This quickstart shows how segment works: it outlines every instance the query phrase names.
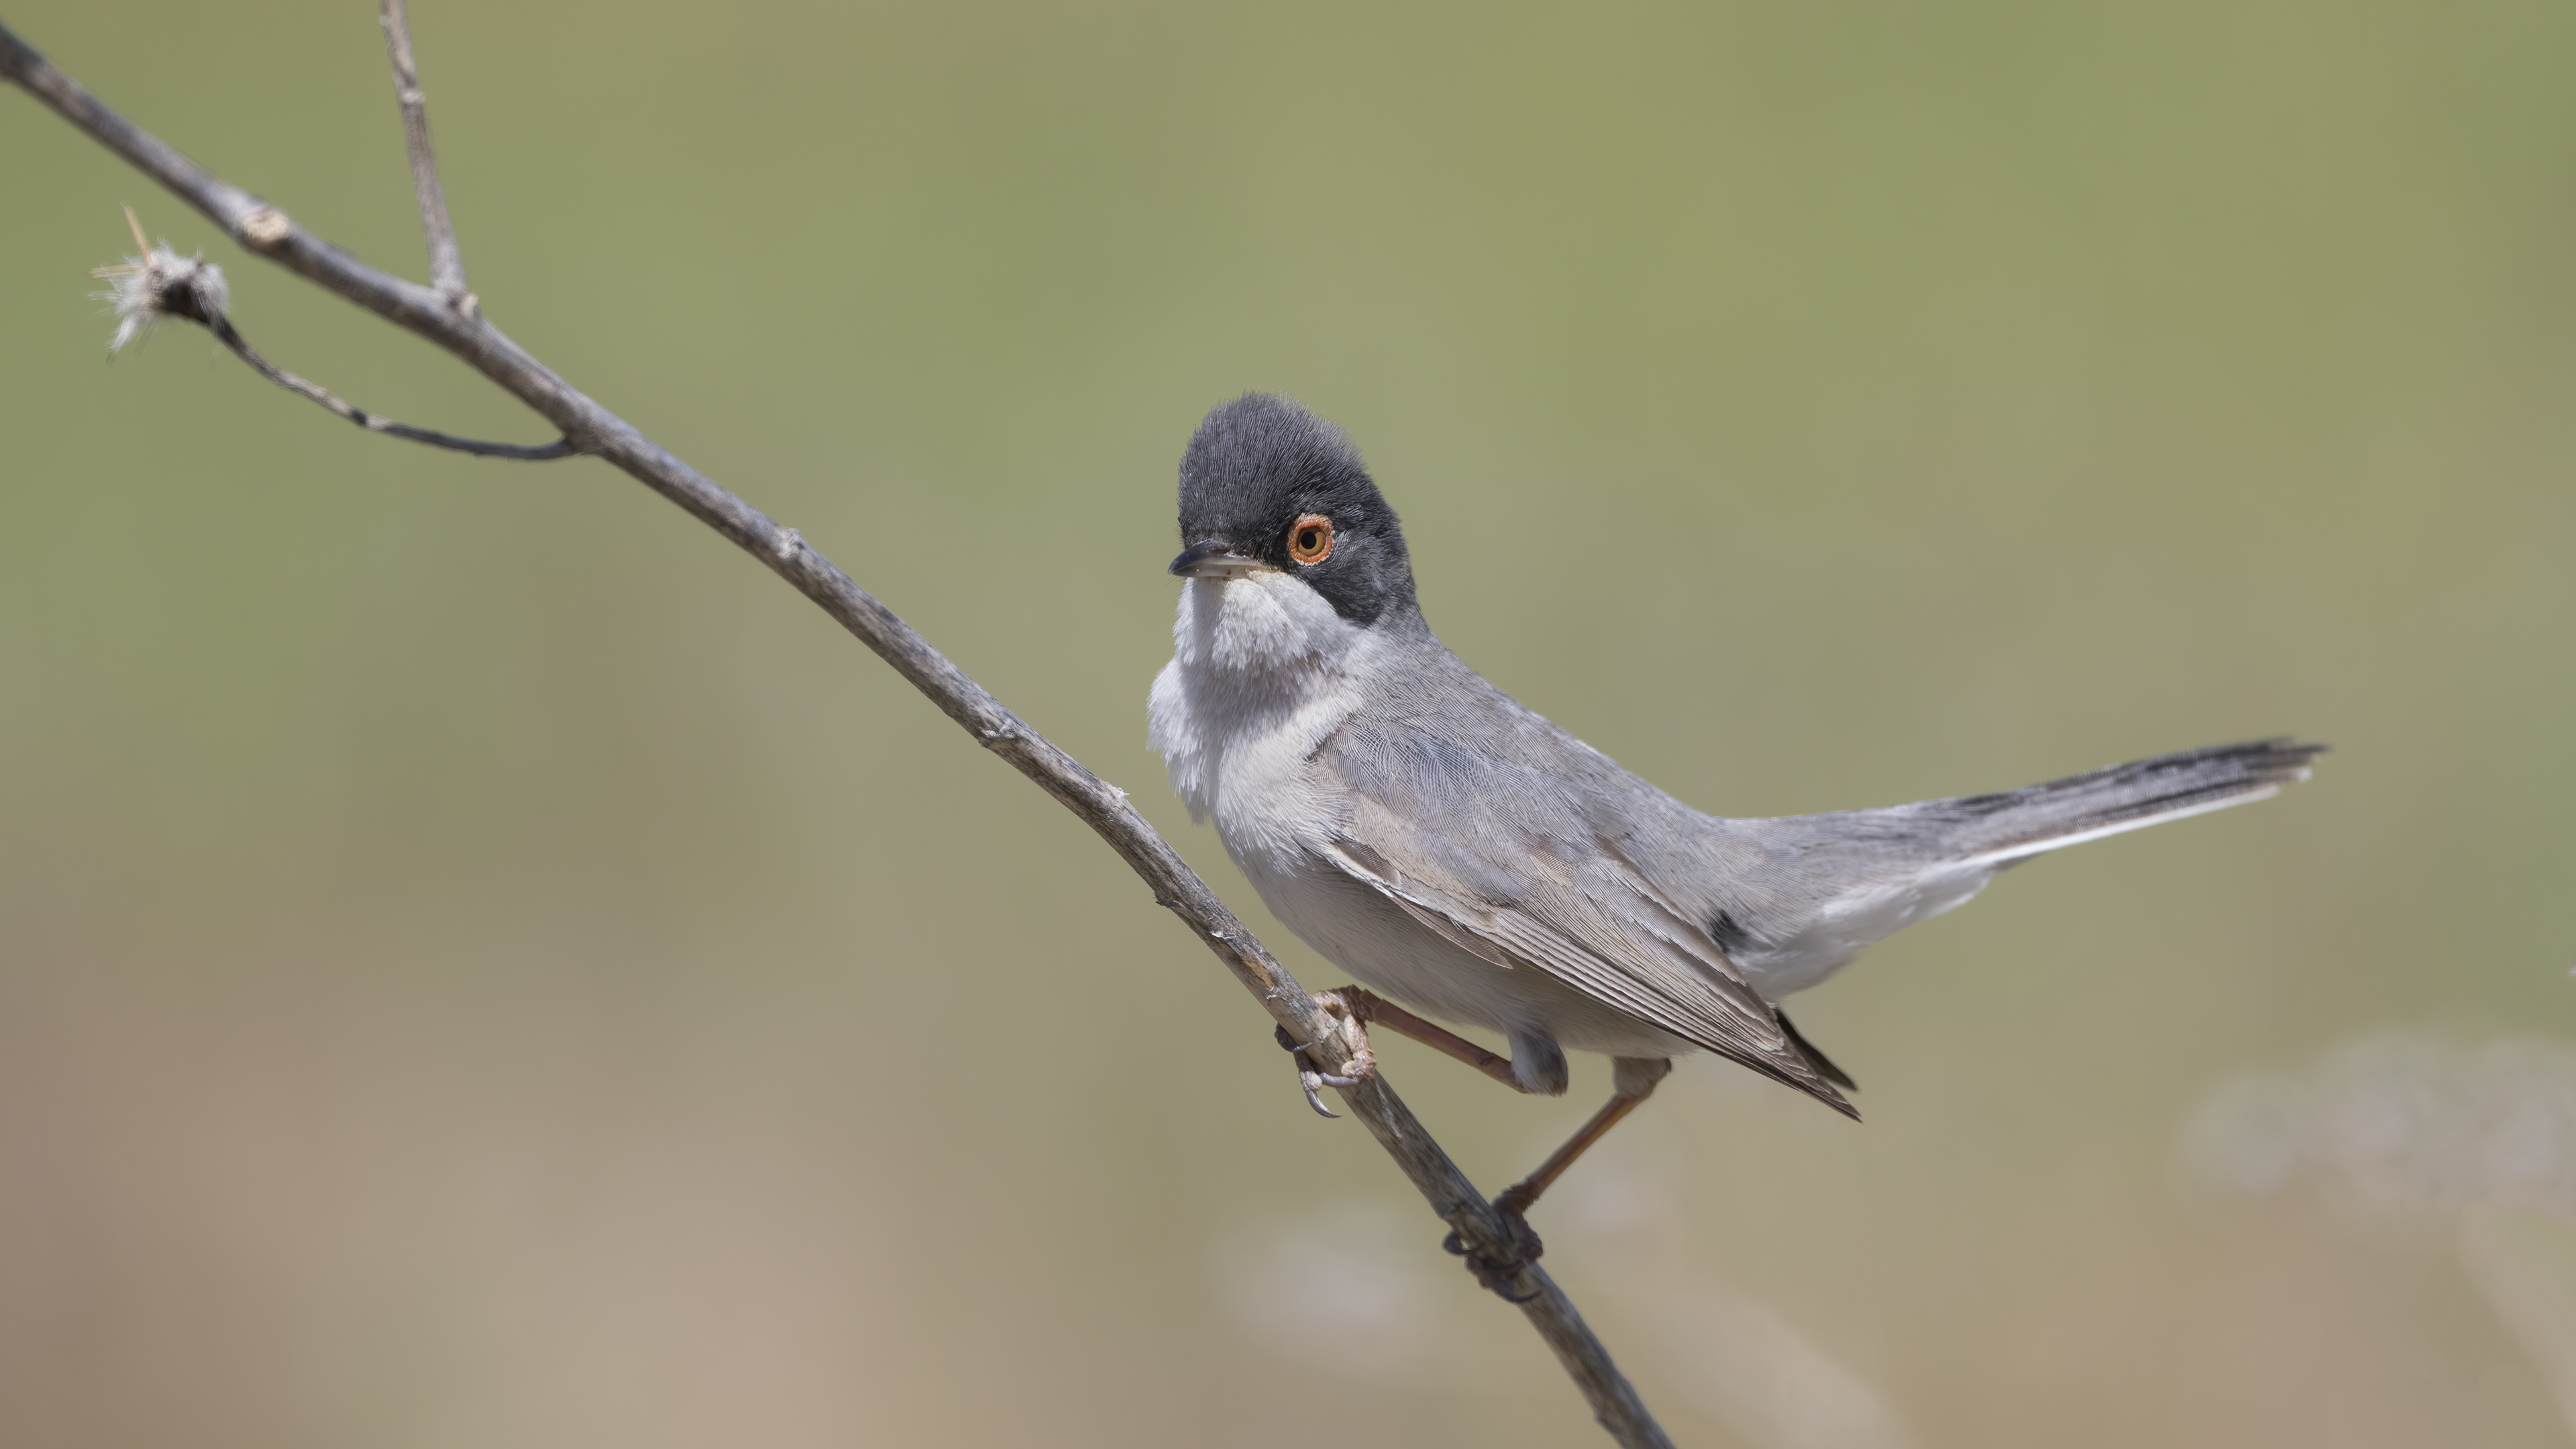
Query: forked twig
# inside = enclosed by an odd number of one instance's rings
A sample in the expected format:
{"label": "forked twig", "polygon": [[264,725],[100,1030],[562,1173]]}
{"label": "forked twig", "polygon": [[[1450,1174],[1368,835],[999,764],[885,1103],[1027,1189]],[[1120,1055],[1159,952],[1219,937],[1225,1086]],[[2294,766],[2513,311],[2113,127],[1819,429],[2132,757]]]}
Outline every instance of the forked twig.
{"label": "forked twig", "polygon": [[[1024,723],[804,540],[660,447],[620,417],[579,392],[463,302],[461,262],[453,292],[413,284],[368,266],[298,227],[280,210],[218,178],[106,107],[0,25],[0,73],[194,207],[245,247],[450,351],[561,429],[570,446],[616,465],[750,553],[816,603],[963,728],[1090,826],[1196,934],[1326,1074],[1353,1076],[1353,1038],[1278,963],[1125,797]],[[1367,1075],[1339,1094],[1469,1251],[1498,1263],[1516,1257],[1511,1230],[1379,1075]],[[1669,1440],[1565,1294],[1536,1263],[1525,1263],[1509,1283],[1514,1297],[1615,1440],[1632,1449],[1669,1449]],[[424,214],[445,221],[432,170],[420,191]],[[424,121],[414,153],[416,182],[428,157]],[[416,101],[405,97],[407,125]]]}
{"label": "forked twig", "polygon": [[113,302],[121,323],[110,344],[112,354],[163,319],[174,317],[202,325],[249,366],[269,380],[370,431],[473,455],[532,461],[574,456],[577,451],[568,438],[544,445],[522,445],[465,438],[406,425],[356,407],[314,383],[271,362],[250,345],[229,316],[229,289],[220,268],[204,262],[202,255],[184,258],[165,242],[157,246],[150,241],[133,207],[124,208],[139,254],[124,264],[92,269],[91,276],[112,281],[112,290],[92,295]]}

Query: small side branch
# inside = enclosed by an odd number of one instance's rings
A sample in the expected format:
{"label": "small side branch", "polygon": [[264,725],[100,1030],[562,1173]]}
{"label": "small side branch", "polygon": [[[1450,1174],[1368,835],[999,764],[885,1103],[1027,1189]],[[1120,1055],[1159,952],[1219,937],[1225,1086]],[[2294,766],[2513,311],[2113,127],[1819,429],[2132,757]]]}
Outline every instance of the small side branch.
{"label": "small side branch", "polygon": [[432,288],[458,305],[471,305],[466,275],[435,159],[409,31],[405,0],[380,0],[380,21],[385,34],[404,126],[407,149],[426,241]]}
{"label": "small side branch", "polygon": [[208,326],[217,339],[255,370],[274,383],[367,430],[436,447],[479,456],[532,461],[550,460],[574,456],[579,452],[567,437],[542,445],[522,445],[464,438],[406,425],[356,407],[314,383],[272,363],[253,348],[228,319],[218,314]]}

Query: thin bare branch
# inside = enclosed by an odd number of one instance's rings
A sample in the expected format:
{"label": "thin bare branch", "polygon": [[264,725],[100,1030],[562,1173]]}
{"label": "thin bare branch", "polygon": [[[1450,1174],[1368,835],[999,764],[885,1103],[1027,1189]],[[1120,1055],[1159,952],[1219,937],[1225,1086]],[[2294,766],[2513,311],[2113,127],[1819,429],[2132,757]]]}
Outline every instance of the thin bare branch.
{"label": "thin bare branch", "polygon": [[403,424],[351,405],[318,385],[272,363],[251,346],[228,318],[218,315],[208,327],[218,340],[264,377],[364,429],[432,446],[479,456],[532,461],[551,460],[575,456],[577,451],[567,437],[544,445],[522,445],[464,438]]}
{"label": "thin bare branch", "polygon": [[385,35],[404,125],[406,144],[427,246],[432,289],[459,305],[471,307],[466,275],[435,158],[409,30],[405,0],[380,0],[380,21]]}
{"label": "thin bare branch", "polygon": [[[1115,786],[1110,786],[1018,718],[804,540],[658,446],[620,417],[576,390],[475,312],[447,307],[436,292],[378,271],[294,225],[282,211],[216,177],[110,110],[0,26],[0,72],[198,210],[245,247],[455,354],[559,428],[580,451],[604,458],[734,542],[812,600],[970,734],[1090,826],[1149,886],[1157,903],[1173,911],[1326,1073],[1352,1076],[1353,1040],[1266,950]],[[1372,1075],[1339,1094],[1469,1252],[1498,1263],[1515,1257],[1515,1235],[1383,1079]],[[1533,1262],[1508,1280],[1514,1297],[1615,1440],[1630,1449],[1668,1449],[1671,1443],[1562,1290]]]}

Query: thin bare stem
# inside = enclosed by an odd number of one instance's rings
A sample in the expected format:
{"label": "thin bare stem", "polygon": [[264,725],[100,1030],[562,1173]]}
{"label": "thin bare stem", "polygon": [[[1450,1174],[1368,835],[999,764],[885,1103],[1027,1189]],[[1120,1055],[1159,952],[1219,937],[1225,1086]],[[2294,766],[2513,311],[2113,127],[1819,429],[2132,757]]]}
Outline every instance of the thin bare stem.
{"label": "thin bare stem", "polygon": [[[558,427],[579,450],[604,458],[741,547],[817,604],[960,726],[1091,827],[1194,933],[1325,1072],[1352,1076],[1353,1042],[1117,790],[1021,721],[801,537],[696,471],[555,374],[478,314],[446,305],[438,293],[371,268],[296,226],[279,209],[219,179],[103,105],[0,25],[0,73],[198,210],[245,247],[453,353]],[[1509,1261],[1517,1246],[1511,1230],[1379,1074],[1339,1091],[1345,1103],[1469,1250],[1492,1261]],[[1565,1294],[1541,1267],[1529,1263],[1510,1281],[1514,1297],[1614,1439],[1629,1449],[1669,1449],[1670,1441]]]}
{"label": "thin bare stem", "polygon": [[405,0],[380,0],[380,21],[385,35],[404,125],[406,144],[426,242],[433,290],[462,305],[470,296],[460,251],[437,166],[410,37]]}
{"label": "thin bare stem", "polygon": [[316,384],[272,363],[252,347],[227,317],[217,316],[209,326],[217,339],[259,373],[281,387],[306,398],[334,414],[368,430],[432,446],[479,456],[536,461],[573,457],[578,452],[567,437],[544,445],[522,445],[464,438],[406,425],[354,406]]}

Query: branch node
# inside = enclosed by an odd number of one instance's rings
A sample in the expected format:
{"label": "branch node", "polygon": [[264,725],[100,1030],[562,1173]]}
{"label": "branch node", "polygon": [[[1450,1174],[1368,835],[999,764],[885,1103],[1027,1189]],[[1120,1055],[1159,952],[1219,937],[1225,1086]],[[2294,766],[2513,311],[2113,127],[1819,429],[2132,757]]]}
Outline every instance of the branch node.
{"label": "branch node", "polygon": [[261,253],[273,252],[287,242],[293,234],[293,223],[286,214],[274,206],[263,205],[242,218],[238,224],[238,235],[244,244]]}
{"label": "branch node", "polygon": [[775,549],[776,556],[782,561],[792,560],[806,545],[798,528],[788,527],[776,542]]}

